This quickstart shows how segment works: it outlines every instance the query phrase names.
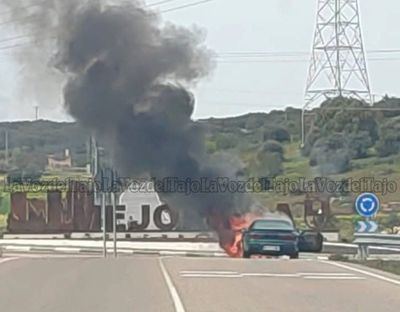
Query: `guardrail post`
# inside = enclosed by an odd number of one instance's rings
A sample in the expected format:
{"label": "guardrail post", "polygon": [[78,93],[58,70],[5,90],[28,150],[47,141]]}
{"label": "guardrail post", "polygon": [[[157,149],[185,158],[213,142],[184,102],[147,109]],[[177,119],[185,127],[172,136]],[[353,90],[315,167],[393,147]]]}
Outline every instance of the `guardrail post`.
{"label": "guardrail post", "polygon": [[358,256],[362,261],[367,260],[367,259],[369,255],[368,245],[363,244],[359,244],[358,249]]}
{"label": "guardrail post", "polygon": [[359,259],[362,259],[362,252],[363,254],[362,246],[360,245],[358,245],[357,256]]}

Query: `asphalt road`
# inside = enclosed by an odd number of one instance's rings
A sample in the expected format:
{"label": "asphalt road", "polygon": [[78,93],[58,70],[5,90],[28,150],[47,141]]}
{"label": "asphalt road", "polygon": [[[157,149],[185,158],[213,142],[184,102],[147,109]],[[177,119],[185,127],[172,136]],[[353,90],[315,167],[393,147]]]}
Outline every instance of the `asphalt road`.
{"label": "asphalt road", "polygon": [[56,257],[36,256],[38,257],[0,258],[0,310],[9,312],[14,311],[22,312],[31,311],[51,312],[82,311],[158,311],[162,312],[175,311],[214,311],[218,312],[253,311],[398,311],[400,304],[400,277],[361,267],[316,260],[291,260],[200,258],[140,256],[115,259],[104,259],[89,257]]}

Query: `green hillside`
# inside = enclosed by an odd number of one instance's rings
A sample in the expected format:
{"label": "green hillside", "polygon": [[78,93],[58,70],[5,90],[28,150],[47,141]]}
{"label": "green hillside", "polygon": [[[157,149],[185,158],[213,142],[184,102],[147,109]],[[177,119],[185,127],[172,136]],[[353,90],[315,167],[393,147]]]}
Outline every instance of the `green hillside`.
{"label": "green hillside", "polygon": [[[387,98],[371,107],[358,101],[341,98],[325,102],[320,107],[307,112],[306,120],[306,139],[304,148],[300,148],[301,118],[301,110],[292,108],[268,113],[254,113],[232,118],[212,118],[198,121],[206,131],[206,151],[212,156],[222,153],[230,155],[237,159],[241,165],[237,174],[242,178],[252,177],[257,178],[267,177],[271,178],[297,180],[303,177],[307,179],[323,176],[336,181],[352,178],[373,177],[380,180],[385,179],[396,181],[400,189],[400,99]],[[88,159],[88,145],[89,133],[74,123],[60,123],[42,120],[34,122],[22,122],[0,123],[0,173],[3,177],[13,171],[52,176],[69,176],[72,172],[47,172],[46,167],[48,154],[61,154],[66,149],[70,150],[74,167],[84,167]],[[295,203],[304,200],[304,194],[297,192],[286,194],[271,192],[263,192],[257,195],[266,207],[274,207],[276,203],[284,201]],[[382,198],[385,203],[400,202],[400,197],[397,192],[385,194]],[[4,134],[7,130],[9,137],[9,163],[5,161],[5,143]],[[6,211],[8,205],[3,199],[0,214]],[[351,199],[344,197],[342,204],[344,208]]]}

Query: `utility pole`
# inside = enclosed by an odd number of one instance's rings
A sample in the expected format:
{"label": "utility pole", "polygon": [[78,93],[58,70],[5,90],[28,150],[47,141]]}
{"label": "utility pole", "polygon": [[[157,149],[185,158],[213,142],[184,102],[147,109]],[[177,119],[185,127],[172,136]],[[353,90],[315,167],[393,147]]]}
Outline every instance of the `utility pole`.
{"label": "utility pole", "polygon": [[37,104],[35,107],[34,105],[35,111],[35,120],[38,121],[39,119],[39,107]]}
{"label": "utility pole", "polygon": [[311,61],[309,69],[305,95],[305,103],[303,107],[302,122],[302,144],[304,147],[305,139],[305,120],[306,110],[317,106],[323,100],[339,97],[351,97],[370,104],[372,103],[372,98],[362,34],[359,5],[358,0],[318,0],[317,17],[317,22],[315,30]]}

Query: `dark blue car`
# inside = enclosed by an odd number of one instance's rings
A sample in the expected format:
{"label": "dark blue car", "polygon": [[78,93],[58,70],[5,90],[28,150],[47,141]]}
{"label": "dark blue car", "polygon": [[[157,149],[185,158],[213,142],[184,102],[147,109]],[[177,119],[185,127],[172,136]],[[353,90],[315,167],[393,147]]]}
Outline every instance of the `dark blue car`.
{"label": "dark blue car", "polygon": [[297,231],[294,225],[290,219],[282,218],[267,218],[265,219],[259,219],[253,222],[249,228],[243,231],[243,237],[242,241],[243,245],[243,257],[248,258],[255,254],[261,255],[278,256],[286,255],[293,259],[299,258],[299,252],[320,252],[322,249],[323,236],[319,233],[307,231],[301,232]]}

